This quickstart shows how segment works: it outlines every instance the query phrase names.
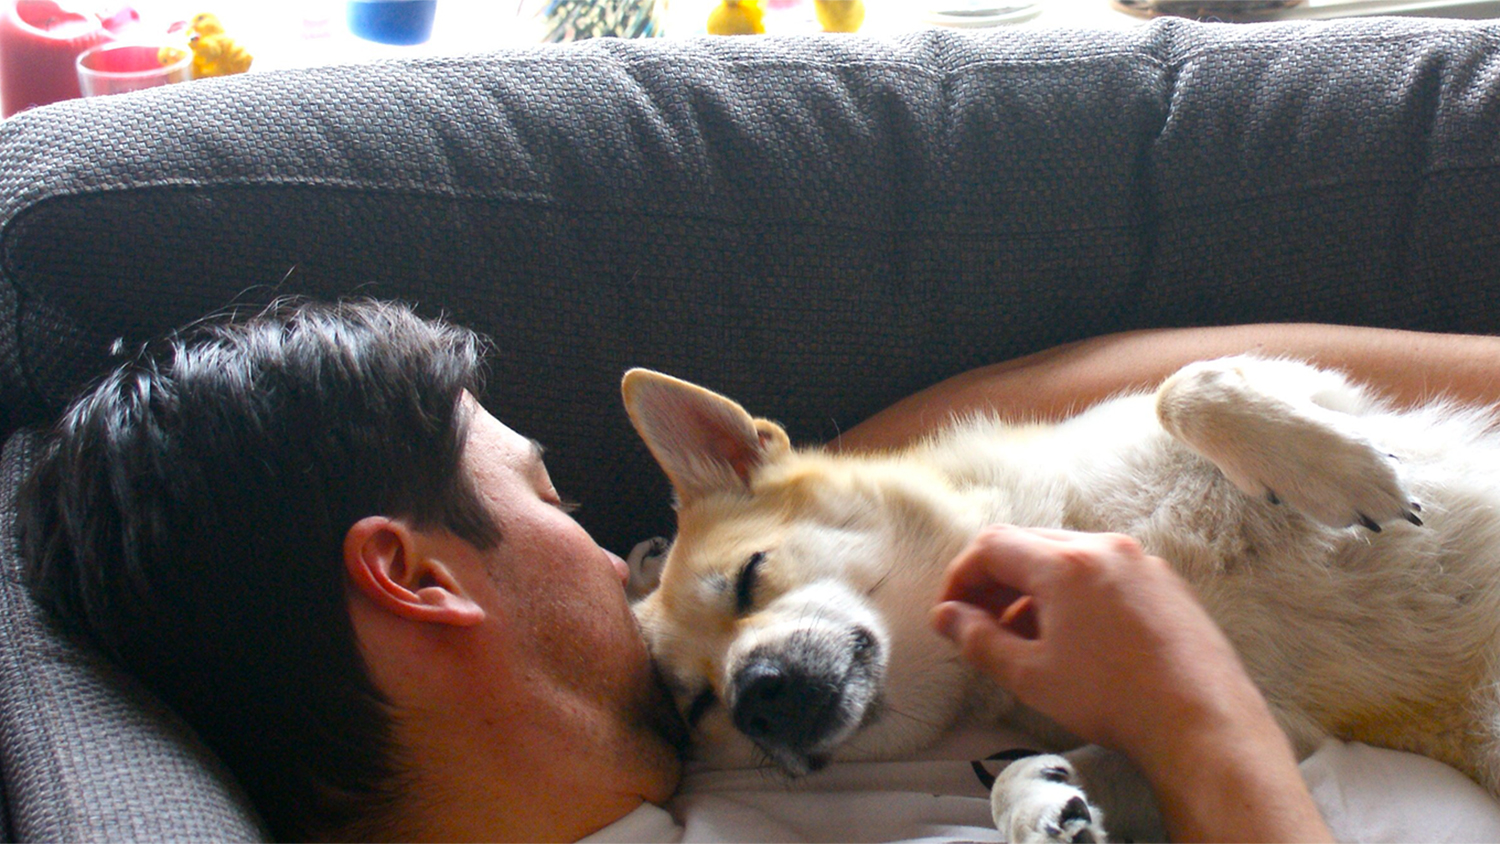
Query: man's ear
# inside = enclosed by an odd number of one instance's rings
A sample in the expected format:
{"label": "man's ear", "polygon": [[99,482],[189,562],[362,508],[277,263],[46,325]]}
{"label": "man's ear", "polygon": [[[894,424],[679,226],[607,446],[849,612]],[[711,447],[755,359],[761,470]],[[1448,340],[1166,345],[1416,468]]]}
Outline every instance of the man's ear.
{"label": "man's ear", "polygon": [[738,403],[702,387],[647,369],[631,369],[622,380],[622,395],[629,417],[683,502],[713,492],[747,488],[754,470],[790,451],[790,442],[784,430],[772,421],[752,418]]}
{"label": "man's ear", "polygon": [[383,516],[371,516],[360,520],[346,532],[343,551],[346,573],[353,587],[380,608],[407,620],[462,626],[476,625],[486,617],[483,608],[469,598],[460,581],[447,564],[433,556],[431,545],[426,536],[399,520]]}

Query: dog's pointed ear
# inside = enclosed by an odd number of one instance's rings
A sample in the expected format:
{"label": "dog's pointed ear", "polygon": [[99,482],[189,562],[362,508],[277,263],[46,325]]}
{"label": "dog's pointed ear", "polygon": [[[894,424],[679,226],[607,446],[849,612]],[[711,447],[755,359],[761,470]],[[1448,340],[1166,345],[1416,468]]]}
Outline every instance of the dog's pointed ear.
{"label": "dog's pointed ear", "polygon": [[755,469],[791,450],[788,436],[777,423],[751,417],[739,404],[721,395],[682,380],[653,371],[639,368],[628,371],[622,380],[622,395],[630,420],[668,476],[680,500],[687,502],[708,493],[746,488]]}

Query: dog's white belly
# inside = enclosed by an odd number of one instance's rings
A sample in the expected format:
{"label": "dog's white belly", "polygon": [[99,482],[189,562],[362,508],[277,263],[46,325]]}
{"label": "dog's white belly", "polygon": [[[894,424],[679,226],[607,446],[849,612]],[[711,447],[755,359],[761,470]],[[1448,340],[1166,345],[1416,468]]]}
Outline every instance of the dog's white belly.
{"label": "dog's white belly", "polygon": [[1492,691],[1500,604],[1500,446],[1481,414],[1436,408],[1359,417],[1364,433],[1398,456],[1402,481],[1422,507],[1422,528],[1399,521],[1380,532],[1325,526],[1282,504],[1246,495],[1209,462],[1164,432],[1151,410],[1151,395],[1118,398],[1057,426],[1025,428],[970,422],[929,447],[931,459],[968,484],[992,521],[1128,534],[1171,563],[1195,588],[1272,702],[1300,753],[1310,753],[1327,734],[1423,753],[1457,766],[1493,789],[1500,780],[1486,731],[1475,732],[1475,722],[1500,723],[1500,695]]}

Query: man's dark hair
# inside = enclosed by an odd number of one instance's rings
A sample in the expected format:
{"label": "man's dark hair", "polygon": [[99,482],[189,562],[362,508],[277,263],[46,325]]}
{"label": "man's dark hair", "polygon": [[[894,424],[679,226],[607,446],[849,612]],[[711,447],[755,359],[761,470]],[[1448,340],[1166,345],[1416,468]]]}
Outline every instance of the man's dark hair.
{"label": "man's dark hair", "polygon": [[381,513],[447,529],[482,549],[499,541],[498,531],[459,465],[467,431],[461,391],[480,394],[486,344],[467,329],[419,318],[402,305],[367,302],[282,303],[248,320],[211,322],[150,345],[71,405],[52,431],[22,495],[21,518],[31,593],[65,626],[91,640],[180,712],[235,772],[278,838],[378,835],[391,815],[402,777],[388,705],[369,677],[349,618],[342,551],[346,531],[360,518]]}

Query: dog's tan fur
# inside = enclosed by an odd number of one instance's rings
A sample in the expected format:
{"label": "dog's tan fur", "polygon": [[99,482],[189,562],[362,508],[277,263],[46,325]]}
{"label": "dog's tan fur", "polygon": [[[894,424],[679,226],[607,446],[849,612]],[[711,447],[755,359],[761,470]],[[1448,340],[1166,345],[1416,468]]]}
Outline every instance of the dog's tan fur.
{"label": "dog's tan fur", "polygon": [[[1500,619],[1500,446],[1487,413],[1439,404],[1397,412],[1337,375],[1289,361],[1236,358],[1189,366],[1151,395],[1121,396],[1058,425],[1013,425],[986,418],[967,419],[902,452],[855,456],[792,448],[781,428],[704,389],[639,369],[627,374],[623,391],[632,420],[672,481],[678,500],[679,531],[655,592],[637,607],[656,660],[685,707],[709,688],[718,704],[701,705],[696,727],[702,753],[725,764],[753,762],[763,751],[794,774],[827,758],[895,757],[916,750],[959,721],[1008,718],[1064,744],[1068,740],[968,670],[926,623],[945,565],[984,525],[997,522],[1127,534],[1175,565],[1233,641],[1300,753],[1330,736],[1418,752],[1454,765],[1495,792],[1500,785],[1500,704],[1497,623]],[[813,669],[876,691],[827,742],[773,736],[751,743],[735,729],[736,677],[791,641]],[[839,663],[851,630],[874,636],[865,662]],[[737,580],[758,553],[751,605],[736,610]]]}

